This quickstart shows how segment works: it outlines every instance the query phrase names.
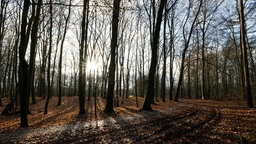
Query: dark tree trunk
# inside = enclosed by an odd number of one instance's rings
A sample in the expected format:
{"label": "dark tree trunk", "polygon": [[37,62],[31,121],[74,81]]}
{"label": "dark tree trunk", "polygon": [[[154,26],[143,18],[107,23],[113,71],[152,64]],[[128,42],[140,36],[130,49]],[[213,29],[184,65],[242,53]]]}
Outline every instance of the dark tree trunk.
{"label": "dark tree trunk", "polygon": [[51,65],[51,61],[52,45],[52,36],[53,20],[53,15],[52,6],[53,8],[52,4],[52,0],[50,0],[50,20],[49,35],[50,35],[49,38],[49,43],[48,58],[47,76],[47,97],[44,110],[44,114],[47,114],[48,112],[48,107],[49,101],[52,95],[51,79],[51,70],[50,72]]}
{"label": "dark tree trunk", "polygon": [[199,97],[199,49],[200,51],[199,44],[199,33],[197,29],[196,34],[196,44],[197,48],[196,53],[196,93],[195,91],[196,99],[200,98]]}
{"label": "dark tree trunk", "polygon": [[45,73],[46,66],[47,52],[47,41],[45,42],[43,42],[42,47],[42,63],[40,67],[40,71],[39,84],[39,97],[42,97],[44,99],[46,95],[45,94],[45,90],[46,92],[45,87],[46,89],[45,75],[46,71]]}
{"label": "dark tree trunk", "polygon": [[157,55],[160,31],[163,14],[163,11],[165,6],[167,2],[167,0],[161,0],[158,12],[157,20],[156,25],[155,32],[154,30],[153,43],[151,49],[152,53],[151,54],[151,61],[149,73],[148,85],[147,92],[142,109],[143,110],[152,110],[151,105],[151,100],[154,99],[154,83],[156,70],[157,62]]}
{"label": "dark tree trunk", "polygon": [[163,64],[162,72],[161,85],[161,92],[162,102],[165,102],[165,98],[166,84],[166,63],[167,59],[166,56],[167,58],[166,53],[167,53],[166,50],[166,30],[167,14],[168,14],[166,10],[167,8],[167,4],[165,7],[164,22],[164,27],[163,42],[163,54],[164,52],[163,61],[164,61]]}
{"label": "dark tree trunk", "polygon": [[241,0],[239,1],[240,5],[240,34],[242,51],[243,59],[243,67],[245,82],[245,90],[246,92],[244,94],[247,99],[247,106],[250,108],[254,107],[253,100],[252,101],[251,85],[250,78],[248,58],[247,54],[246,39],[245,32],[246,34],[245,26],[244,9],[243,0]]}
{"label": "dark tree trunk", "polygon": [[34,70],[32,77],[32,81],[31,86],[32,84],[31,88],[31,92],[32,104],[36,104],[35,91],[35,86],[33,85],[35,85],[34,81],[35,77],[35,72]]}
{"label": "dark tree trunk", "polygon": [[191,59],[189,54],[188,65],[187,71],[188,69],[187,73],[188,71],[188,86],[187,84],[188,90],[188,94],[187,94],[189,99],[190,97],[191,99],[191,84],[190,71],[190,63]]}
{"label": "dark tree trunk", "polygon": [[93,82],[92,77],[91,71],[89,71],[89,76],[87,77],[88,81],[88,96],[87,101],[90,101],[91,94],[92,92],[91,93],[92,84],[92,80]]}
{"label": "dark tree trunk", "polygon": [[88,8],[89,0],[88,1],[84,0],[83,13],[82,23],[81,28],[82,26],[81,46],[80,48],[79,65],[79,82],[78,86],[79,104],[79,109],[80,107],[79,114],[81,115],[86,113],[85,110],[84,105],[85,107],[85,75],[86,61],[87,41],[87,37],[88,19],[88,11],[90,11],[86,8]]}
{"label": "dark tree trunk", "polygon": [[151,100],[151,104],[155,104],[156,103],[154,102],[159,100],[157,99],[159,94],[159,67],[160,67],[158,62],[156,70],[155,83],[154,88],[155,86],[154,90],[155,88],[155,93],[153,98]]}
{"label": "dark tree trunk", "polygon": [[67,17],[65,23],[63,35],[63,39],[62,37],[60,52],[59,63],[58,68],[59,66],[58,85],[59,83],[58,87],[59,85],[58,89],[59,93],[58,91],[58,105],[61,105],[62,89],[62,79],[61,81],[62,75],[62,62],[63,48],[66,35],[68,26],[69,18],[70,20],[71,8],[71,4],[72,0],[70,0],[69,4],[69,8]]}
{"label": "dark tree trunk", "polygon": [[169,73],[170,80],[170,84],[169,99],[171,102],[173,99],[173,88],[174,82],[173,73],[173,69],[174,53],[175,53],[174,50],[174,26],[175,10],[175,5],[173,9],[172,8],[171,19],[171,25],[169,22],[168,24],[170,32],[170,48],[169,46],[170,50],[170,75]]}
{"label": "dark tree trunk", "polygon": [[119,53],[117,48],[116,53],[116,65],[115,63],[116,66],[116,70],[117,68],[116,73],[116,100],[115,98],[116,107],[119,107],[119,92],[118,94],[119,88],[119,81],[118,76],[119,78],[118,72],[119,68],[118,61],[118,53]]}
{"label": "dark tree trunk", "polygon": [[34,104],[36,103],[35,98],[34,91],[34,81],[35,65],[35,61],[37,45],[37,39],[39,23],[40,18],[40,14],[42,2],[42,0],[39,0],[37,6],[36,14],[34,20],[32,28],[31,36],[32,40],[31,38],[30,59],[28,73],[28,91],[30,95],[31,93],[32,99],[32,103]]}
{"label": "dark tree trunk", "polygon": [[174,96],[174,101],[178,101],[178,98],[180,94],[181,86],[183,81],[183,77],[185,65],[185,61],[186,55],[189,45],[190,40],[195,26],[197,18],[199,14],[202,4],[202,1],[204,0],[200,0],[199,8],[198,8],[197,12],[190,29],[188,38],[186,40],[185,37],[185,29],[184,29],[186,24],[189,17],[188,15],[187,18],[186,22],[183,27],[183,36],[185,40],[185,47],[182,53],[182,59],[181,63],[180,72],[177,88],[175,98]]}
{"label": "dark tree trunk", "polygon": [[112,113],[114,112],[113,107],[113,98],[114,94],[115,76],[115,54],[117,46],[118,30],[119,15],[120,5],[120,1],[122,0],[114,0],[113,14],[112,21],[112,31],[111,48],[111,56],[109,68],[108,86],[107,100],[106,105],[104,111],[107,113]]}
{"label": "dark tree trunk", "polygon": [[27,87],[28,80],[27,77],[28,68],[28,64],[25,59],[25,57],[27,46],[26,42],[27,36],[26,32],[27,24],[27,18],[30,5],[30,1],[28,0],[24,0],[23,10],[22,14],[21,33],[21,39],[19,49],[19,70],[18,74],[19,76],[19,85],[20,103],[20,126],[23,127],[28,127],[27,107],[28,103],[27,98],[29,93]]}

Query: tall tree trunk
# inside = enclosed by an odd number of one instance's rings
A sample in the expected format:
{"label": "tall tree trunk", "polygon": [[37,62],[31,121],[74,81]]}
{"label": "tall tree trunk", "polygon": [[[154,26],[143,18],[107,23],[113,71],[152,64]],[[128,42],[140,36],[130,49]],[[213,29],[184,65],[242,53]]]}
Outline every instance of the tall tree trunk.
{"label": "tall tree trunk", "polygon": [[196,34],[196,40],[197,38],[196,42],[197,40],[196,48],[197,46],[196,55],[196,99],[200,98],[199,97],[199,92],[200,94],[199,87],[199,50],[200,52],[199,43],[199,33],[197,29]]}
{"label": "tall tree trunk", "polygon": [[53,46],[52,43],[52,38],[53,32],[52,34],[53,24],[53,15],[52,6],[53,8],[52,4],[52,0],[50,0],[50,20],[49,35],[50,35],[49,38],[49,43],[48,58],[47,74],[47,93],[48,91],[47,96],[44,110],[44,114],[47,114],[48,112],[48,106],[50,99],[52,95],[51,77],[51,72],[50,70],[51,66],[51,62],[52,46]]}
{"label": "tall tree trunk", "polygon": [[42,42],[42,45],[41,56],[42,54],[41,58],[42,56],[41,60],[42,58],[41,62],[42,60],[40,67],[39,83],[39,90],[38,88],[39,93],[39,97],[42,97],[44,100],[46,96],[45,91],[46,91],[45,89],[46,85],[45,80],[45,75],[46,71],[45,73],[46,66],[47,54],[47,50],[48,40],[46,40]]}
{"label": "tall tree trunk", "polygon": [[151,105],[152,99],[154,99],[154,85],[155,75],[157,63],[157,55],[159,40],[160,31],[163,14],[163,11],[165,6],[167,2],[167,0],[162,0],[160,1],[160,5],[159,7],[157,19],[156,26],[153,38],[153,43],[151,49],[151,62],[149,72],[148,85],[147,92],[142,109],[143,110],[152,110]]}
{"label": "tall tree trunk", "polygon": [[119,92],[118,94],[119,88],[119,74],[118,76],[119,72],[118,74],[119,71],[118,58],[119,60],[118,55],[119,52],[117,48],[116,51],[116,65],[115,63],[116,67],[116,97],[115,101],[116,103],[116,107],[119,107]]}
{"label": "tall tree trunk", "polygon": [[92,86],[92,80],[93,82],[92,78],[91,69],[89,72],[89,76],[87,77],[88,81],[88,94],[87,101],[90,101],[90,98],[92,94],[92,90],[91,92],[92,88],[91,90]]}
{"label": "tall tree trunk", "polygon": [[111,48],[111,56],[109,68],[108,85],[107,101],[106,104],[104,111],[107,113],[112,113],[114,112],[113,107],[113,98],[114,94],[115,76],[115,55],[116,57],[115,53],[117,48],[118,28],[119,16],[120,7],[120,4],[121,0],[114,0],[113,5],[114,5],[113,9],[112,24],[112,31]]}
{"label": "tall tree trunk", "polygon": [[154,82],[155,80],[154,84],[155,83],[154,87],[155,91],[154,98],[151,99],[151,104],[155,104],[155,101],[158,101],[157,97],[158,99],[159,89],[159,63],[157,64],[156,73],[155,79]]}
{"label": "tall tree trunk", "polygon": [[[137,39],[136,43],[135,58],[135,66],[134,73],[135,77],[134,75],[135,87],[135,91],[136,103],[137,108],[138,106],[138,81],[137,77],[138,67],[137,62],[138,64],[138,55],[139,43]],[[139,26],[139,18],[138,21],[137,26]],[[137,34],[137,38],[138,40],[138,36]],[[138,28],[137,29],[138,31]]]}
{"label": "tall tree trunk", "polygon": [[205,99],[206,97],[206,93],[205,78],[205,20],[203,21],[202,36],[202,99]]}
{"label": "tall tree trunk", "polygon": [[247,106],[250,108],[254,107],[253,100],[252,101],[251,84],[250,79],[249,66],[247,52],[246,42],[246,38],[245,34],[246,34],[245,24],[244,11],[244,7],[243,0],[241,0],[239,1],[240,5],[240,14],[239,12],[240,18],[240,34],[242,51],[243,61],[242,59],[243,63],[244,69],[243,67],[245,82],[245,88],[246,92],[244,94],[247,99]]}
{"label": "tall tree trunk", "polygon": [[[85,76],[86,62],[87,44],[87,37],[88,19],[88,11],[90,11],[86,8],[88,8],[89,0],[88,1],[84,0],[83,10],[82,25],[81,24],[82,30],[81,34],[82,34],[81,38],[81,42],[79,61],[79,82],[78,86],[79,104],[79,109],[80,107],[79,113],[80,115],[85,114],[85,107],[84,109],[85,103]],[[87,23],[86,21],[87,19]]]}
{"label": "tall tree trunk", "polygon": [[34,89],[34,81],[35,65],[35,61],[37,45],[37,38],[39,23],[40,18],[40,14],[42,2],[42,0],[39,0],[37,4],[37,8],[36,13],[33,24],[32,29],[31,36],[32,40],[31,38],[30,55],[30,59],[28,73],[28,86],[27,86],[29,94],[33,95],[32,96],[32,103],[36,103],[34,95],[32,90]]}
{"label": "tall tree trunk", "polygon": [[[219,47],[217,43],[216,54],[215,62],[216,60],[216,65],[215,69],[216,77],[215,82],[216,80],[216,93],[215,97],[218,98],[219,98],[219,75],[218,71],[219,67],[218,54],[218,47]],[[216,36],[217,38],[218,40],[218,36]]]}
{"label": "tall tree trunk", "polygon": [[[3,57],[3,42],[5,34],[6,29],[5,26],[6,23],[5,23],[7,19],[6,20],[7,9],[9,2],[10,1],[3,1],[5,0],[1,1],[0,6],[0,67],[2,67]],[[1,99],[3,95],[2,87],[1,82],[2,84],[2,78],[0,78],[0,106],[4,105],[3,104]],[[19,35],[16,41],[18,42],[19,38]],[[1,72],[0,72],[1,75],[3,73]],[[16,47],[16,43],[15,46],[13,47]],[[17,66],[16,64],[15,66]],[[16,67],[14,68],[16,69]],[[16,72],[16,70],[14,71]],[[16,51],[15,52],[16,54]]]}
{"label": "tall tree trunk", "polygon": [[166,28],[167,18],[167,14],[168,14],[166,10],[167,8],[167,4],[165,7],[164,22],[164,27],[163,42],[163,54],[164,52],[163,61],[164,61],[163,64],[162,72],[161,85],[161,92],[162,102],[165,102],[165,98],[166,84],[166,60],[167,62],[166,53]]}
{"label": "tall tree trunk", "polygon": [[18,72],[19,77],[19,81],[20,107],[20,126],[23,127],[28,127],[27,107],[28,104],[27,99],[29,93],[27,90],[27,85],[28,81],[27,76],[28,68],[28,64],[25,58],[27,46],[26,41],[28,35],[26,33],[27,25],[27,21],[28,13],[30,5],[30,1],[28,0],[24,0],[22,16],[21,31],[20,36],[21,34],[21,39],[19,47],[19,74]]}
{"label": "tall tree trunk", "polygon": [[185,26],[189,17],[190,10],[189,9],[188,14],[186,22],[183,27],[183,35],[185,42],[185,48],[183,49],[182,56],[180,71],[180,73],[177,87],[176,94],[174,100],[174,101],[178,101],[179,94],[181,89],[181,87],[183,80],[183,76],[185,65],[185,60],[187,51],[189,47],[189,43],[194,29],[196,24],[196,21],[200,11],[202,5],[202,1],[204,0],[200,0],[200,2],[196,15],[190,28],[189,34],[187,40],[185,37]]}
{"label": "tall tree trunk", "polygon": [[188,86],[187,84],[188,92],[187,90],[188,94],[187,92],[188,98],[191,98],[191,83],[190,70],[190,65],[191,57],[189,53],[188,64],[187,71],[188,69],[187,73],[188,71]]}
{"label": "tall tree trunk", "polygon": [[69,8],[67,17],[65,23],[64,29],[63,36],[61,43],[60,52],[59,62],[58,69],[59,67],[58,78],[58,85],[59,83],[58,88],[58,105],[61,105],[62,89],[62,79],[61,81],[62,75],[62,59],[63,51],[64,43],[68,27],[68,23],[70,18],[71,10],[71,6],[72,0],[70,0],[69,4]]}
{"label": "tall tree trunk", "polygon": [[173,69],[174,53],[175,53],[174,50],[174,26],[175,10],[175,4],[172,9],[171,18],[171,22],[170,24],[168,20],[168,25],[170,32],[170,48],[169,46],[170,50],[170,75],[169,74],[170,80],[170,84],[169,99],[171,102],[173,99],[173,88],[174,82],[173,73]]}

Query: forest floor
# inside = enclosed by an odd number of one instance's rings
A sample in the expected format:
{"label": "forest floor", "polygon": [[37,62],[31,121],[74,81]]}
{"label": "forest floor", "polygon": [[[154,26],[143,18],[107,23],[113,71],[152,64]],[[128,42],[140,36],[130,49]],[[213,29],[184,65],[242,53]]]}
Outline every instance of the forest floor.
{"label": "forest floor", "polygon": [[[105,100],[101,98],[97,98],[96,115],[95,114],[94,99],[86,103],[86,115],[82,116],[77,114],[79,113],[78,97],[62,97],[62,106],[57,106],[57,97],[53,97],[50,101],[48,114],[44,116],[44,109],[45,99],[37,98],[37,104],[31,105],[31,114],[28,115],[30,128],[19,128],[19,114],[15,114],[6,116],[0,116],[0,143],[90,143],[178,143],[256,143],[256,108],[247,109],[245,102],[235,102],[215,100],[205,100],[181,99],[180,102],[158,102],[152,106],[154,110],[150,112],[146,111],[139,111],[143,103],[143,99],[139,97],[139,108],[136,107],[135,97],[125,98],[124,103],[114,108],[116,114],[108,115],[103,112],[105,104]],[[7,105],[8,100],[4,98],[4,105]],[[5,106],[0,106],[0,112],[2,112]]]}

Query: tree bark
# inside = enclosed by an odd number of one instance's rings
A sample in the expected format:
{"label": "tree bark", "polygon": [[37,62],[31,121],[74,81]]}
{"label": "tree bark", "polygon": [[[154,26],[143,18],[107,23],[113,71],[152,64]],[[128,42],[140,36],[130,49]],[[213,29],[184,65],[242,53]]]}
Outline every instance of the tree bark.
{"label": "tree bark", "polygon": [[151,100],[154,99],[154,83],[156,70],[157,62],[157,55],[160,31],[163,14],[163,11],[165,6],[167,2],[167,0],[162,0],[160,1],[160,5],[159,7],[157,19],[156,26],[153,38],[153,43],[151,49],[151,61],[149,73],[148,85],[147,92],[142,109],[143,110],[152,110],[151,105]]}
{"label": "tree bark", "polygon": [[27,106],[28,105],[27,98],[29,93],[27,87],[28,80],[27,77],[28,68],[28,64],[25,58],[26,51],[27,47],[26,40],[28,36],[26,32],[27,26],[27,18],[30,5],[30,1],[28,0],[24,0],[22,16],[21,31],[20,36],[21,34],[21,39],[19,47],[19,73],[18,71],[19,79],[20,105],[20,127],[28,127]]}
{"label": "tree bark", "polygon": [[247,107],[251,108],[254,107],[253,100],[252,101],[251,85],[250,78],[248,58],[246,43],[246,38],[245,34],[246,34],[245,24],[244,11],[244,7],[243,0],[241,0],[239,1],[240,7],[240,14],[239,12],[240,18],[240,33],[242,52],[243,60],[243,67],[245,83],[245,88],[246,92],[244,94],[247,99]]}
{"label": "tree bark", "polygon": [[40,18],[40,14],[42,2],[42,0],[39,0],[37,4],[37,8],[36,13],[33,24],[32,28],[31,37],[30,55],[30,59],[28,73],[28,86],[27,86],[29,94],[31,94],[32,98],[32,103],[36,104],[35,97],[32,90],[34,89],[34,80],[35,64],[35,60],[37,48],[37,42],[38,38],[37,38],[39,23]]}
{"label": "tree bark", "polygon": [[[83,11],[82,23],[81,28],[82,26],[82,30],[81,35],[82,33],[81,40],[79,61],[79,82],[78,86],[79,104],[79,109],[80,107],[79,114],[81,115],[85,114],[85,107],[84,109],[85,103],[85,75],[86,61],[87,41],[87,34],[88,20],[86,14],[88,15],[88,4],[89,0],[88,1],[84,0]],[[87,23],[86,21],[87,19]]]}
{"label": "tree bark", "polygon": [[169,100],[172,101],[173,99],[173,88],[174,82],[173,73],[173,69],[174,55],[175,51],[174,53],[174,37],[175,39],[174,32],[174,27],[175,11],[175,4],[172,10],[171,17],[171,22],[170,24],[168,20],[168,24],[170,36],[170,45],[169,50],[170,48],[169,52],[170,50],[170,60],[169,58],[170,64],[170,75],[169,73],[170,81],[170,85],[169,96]]}
{"label": "tree bark", "polygon": [[61,105],[62,89],[62,59],[63,51],[64,43],[68,27],[68,23],[70,18],[71,10],[71,4],[72,0],[70,0],[69,4],[69,8],[67,17],[65,23],[64,29],[63,36],[61,43],[60,52],[59,62],[58,69],[59,67],[58,78],[58,85],[59,83],[58,88],[58,105]]}
{"label": "tree bark", "polygon": [[53,21],[53,15],[52,6],[53,8],[52,4],[52,0],[50,0],[50,20],[49,35],[50,35],[49,38],[49,43],[48,58],[47,76],[47,93],[48,91],[47,96],[44,110],[44,114],[47,114],[48,112],[48,106],[50,99],[52,95],[51,77],[51,72],[50,70],[51,66],[51,62],[52,46],[52,37],[53,33],[52,35]]}
{"label": "tree bark", "polygon": [[166,52],[167,54],[166,49],[166,28],[167,18],[167,14],[168,14],[166,10],[167,8],[167,4],[165,7],[164,22],[164,27],[163,42],[163,54],[164,52],[163,61],[162,75],[161,82],[161,92],[162,102],[165,102],[166,81],[166,63],[167,59]]}
{"label": "tree bark", "polygon": [[114,112],[113,107],[113,98],[114,94],[115,76],[115,56],[117,55],[115,55],[117,47],[118,30],[119,14],[120,8],[120,4],[121,0],[114,0],[113,5],[114,5],[113,9],[112,24],[112,31],[111,48],[111,56],[109,68],[108,85],[107,100],[106,105],[104,111],[104,112],[108,113],[112,113]]}
{"label": "tree bark", "polygon": [[196,24],[196,21],[200,11],[202,5],[202,1],[204,0],[200,0],[200,2],[197,12],[190,29],[188,38],[186,40],[185,37],[185,32],[184,34],[185,30],[184,29],[185,25],[186,24],[189,17],[190,10],[189,9],[188,16],[186,22],[184,25],[183,30],[183,36],[185,40],[185,47],[182,53],[182,60],[180,69],[180,73],[177,87],[176,94],[174,100],[174,101],[178,101],[179,93],[180,95],[181,86],[183,81],[183,77],[185,65],[185,60],[187,51],[189,47],[189,43],[194,29]]}

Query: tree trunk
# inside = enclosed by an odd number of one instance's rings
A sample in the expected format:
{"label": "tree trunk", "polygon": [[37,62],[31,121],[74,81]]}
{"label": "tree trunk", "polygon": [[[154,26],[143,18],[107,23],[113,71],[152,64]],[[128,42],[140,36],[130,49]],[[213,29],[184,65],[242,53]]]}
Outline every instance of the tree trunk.
{"label": "tree trunk", "polygon": [[53,17],[52,4],[52,0],[50,0],[50,25],[49,30],[50,34],[49,32],[50,37],[49,38],[49,43],[48,58],[47,76],[47,97],[44,110],[44,114],[47,114],[48,112],[48,107],[49,101],[52,95],[51,77],[51,72],[50,70],[51,66],[51,62],[52,46],[53,46],[52,43],[52,38],[53,32],[52,34],[53,22]]}
{"label": "tree trunk", "polygon": [[159,7],[157,19],[156,26],[153,38],[153,43],[151,49],[151,62],[149,72],[148,85],[147,92],[142,109],[143,110],[152,110],[151,105],[151,100],[154,99],[154,85],[155,75],[157,63],[157,52],[159,40],[160,31],[163,14],[163,11],[165,6],[167,2],[167,0],[162,0],[160,1],[160,5]]}
{"label": "tree trunk", "polygon": [[43,99],[46,97],[45,90],[46,92],[45,87],[46,89],[45,75],[46,71],[45,73],[46,66],[47,54],[47,48],[48,42],[46,41],[47,42],[43,42],[42,47],[42,63],[40,67],[40,71],[39,84],[39,97],[42,97]]}
{"label": "tree trunk", "polygon": [[58,105],[61,105],[62,89],[62,79],[61,81],[62,75],[62,62],[63,48],[66,35],[68,26],[68,23],[70,18],[71,10],[71,6],[72,0],[70,0],[69,4],[69,8],[67,17],[65,23],[64,29],[63,36],[61,43],[60,52],[59,63],[58,68],[59,66],[58,81],[59,86],[58,84],[59,87],[58,88],[59,93],[58,91]]}
{"label": "tree trunk", "polygon": [[28,78],[27,80],[28,64],[25,58],[27,46],[26,42],[27,36],[26,32],[27,24],[27,18],[30,5],[30,1],[28,0],[24,0],[22,16],[21,31],[20,36],[21,34],[21,39],[19,49],[19,70],[18,74],[19,76],[19,81],[20,107],[20,126],[23,127],[28,127],[27,109],[28,101],[27,103],[27,98],[29,93],[27,88]]}
{"label": "tree trunk", "polygon": [[167,62],[166,53],[166,28],[167,18],[167,14],[168,14],[166,10],[167,8],[167,4],[165,7],[164,22],[164,27],[163,42],[163,54],[164,52],[163,61],[164,61],[163,64],[162,72],[161,85],[161,92],[162,102],[165,102],[166,81],[166,60]]}
{"label": "tree trunk", "polygon": [[107,100],[106,105],[104,111],[104,112],[108,113],[112,113],[114,112],[113,107],[113,98],[114,94],[115,76],[115,55],[116,57],[115,53],[117,48],[118,28],[119,16],[120,4],[121,0],[114,0],[113,6],[114,5],[113,9],[112,24],[112,31],[111,48],[111,56],[109,68],[108,86]]}
{"label": "tree trunk", "polygon": [[32,103],[34,104],[36,103],[35,98],[35,96],[33,92],[34,86],[34,81],[35,65],[35,61],[37,45],[37,38],[39,23],[40,18],[40,14],[42,2],[42,0],[39,0],[37,6],[36,14],[34,20],[32,28],[31,36],[32,40],[31,38],[30,55],[30,59],[28,73],[28,86],[27,86],[29,94],[31,94],[32,98]]}
{"label": "tree trunk", "polygon": [[170,75],[169,73],[170,80],[170,84],[169,99],[171,102],[173,99],[173,88],[174,82],[173,73],[173,69],[174,53],[175,53],[174,50],[174,36],[175,38],[174,34],[175,36],[174,31],[174,25],[175,11],[175,7],[174,5],[172,10],[171,17],[171,25],[168,20],[168,25],[170,32],[169,30],[170,36],[170,48],[169,46],[170,52]]}
{"label": "tree trunk", "polygon": [[206,91],[205,80],[205,33],[204,29],[205,25],[205,21],[203,22],[202,37],[202,99],[205,99],[206,95]]}
{"label": "tree trunk", "polygon": [[[181,86],[183,81],[183,77],[185,65],[185,60],[187,51],[189,47],[189,43],[195,26],[196,25],[196,21],[200,11],[202,5],[202,1],[204,0],[200,0],[200,2],[196,15],[190,28],[189,35],[187,39],[185,39],[185,29],[184,29],[186,24],[189,17],[189,14],[188,14],[186,22],[183,27],[183,36],[185,40],[185,47],[182,53],[182,59],[181,63],[180,72],[177,88],[176,93],[174,100],[174,101],[178,101],[179,94],[181,89]],[[187,12],[190,13],[190,10]]]}
{"label": "tree trunk", "polygon": [[[83,11],[82,23],[81,28],[82,26],[81,39],[81,43],[79,61],[79,82],[78,86],[79,104],[79,109],[80,107],[79,114],[81,115],[85,114],[85,107],[84,109],[85,103],[85,76],[86,62],[87,44],[87,37],[88,19],[88,11],[90,10],[86,8],[88,8],[89,0],[88,1],[84,0]],[[87,23],[86,21],[87,19]]]}
{"label": "tree trunk", "polygon": [[191,57],[189,53],[188,64],[187,71],[188,69],[187,73],[188,71],[188,86],[187,84],[188,92],[187,90],[188,94],[187,92],[188,98],[191,98],[191,83],[190,70],[190,65]]}
{"label": "tree trunk", "polygon": [[243,60],[243,67],[245,82],[245,88],[246,92],[244,94],[247,99],[247,106],[250,108],[254,107],[253,100],[252,101],[251,85],[250,78],[248,58],[247,54],[246,39],[245,32],[246,34],[245,24],[244,11],[244,7],[243,0],[241,0],[239,1],[240,5],[240,33],[242,52]]}
{"label": "tree trunk", "polygon": [[[116,100],[115,98],[116,107],[119,107],[119,92],[118,94],[119,88],[119,77],[118,79],[119,75],[118,76],[119,68],[118,61],[119,57],[118,59],[118,54],[119,52],[117,48],[116,51],[116,65],[115,63],[116,67],[116,89],[115,94],[116,92],[116,98],[115,96]],[[120,78],[121,80],[121,77]]]}

